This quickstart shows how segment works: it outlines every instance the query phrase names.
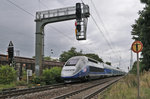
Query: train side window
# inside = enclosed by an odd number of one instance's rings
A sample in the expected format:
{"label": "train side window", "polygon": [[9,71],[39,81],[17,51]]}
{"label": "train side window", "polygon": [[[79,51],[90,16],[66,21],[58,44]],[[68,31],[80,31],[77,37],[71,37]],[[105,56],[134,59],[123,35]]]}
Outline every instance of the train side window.
{"label": "train side window", "polygon": [[104,69],[102,68],[95,67],[91,66],[89,66],[90,72],[104,72]]}

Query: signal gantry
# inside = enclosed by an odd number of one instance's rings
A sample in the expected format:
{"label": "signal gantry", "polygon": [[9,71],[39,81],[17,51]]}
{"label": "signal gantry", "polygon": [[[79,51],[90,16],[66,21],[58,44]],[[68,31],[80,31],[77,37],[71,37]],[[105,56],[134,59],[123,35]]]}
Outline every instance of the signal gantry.
{"label": "signal gantry", "polygon": [[36,34],[35,53],[35,72],[36,76],[37,76],[41,75],[42,71],[43,60],[44,54],[44,27],[46,24],[58,22],[63,21],[71,20],[76,19],[76,37],[77,40],[86,40],[86,35],[87,23],[88,19],[86,19],[90,16],[89,7],[88,5],[81,3],[76,3],[76,6],[63,8],[51,10],[43,11],[36,12],[36,20],[35,18],[36,26]]}

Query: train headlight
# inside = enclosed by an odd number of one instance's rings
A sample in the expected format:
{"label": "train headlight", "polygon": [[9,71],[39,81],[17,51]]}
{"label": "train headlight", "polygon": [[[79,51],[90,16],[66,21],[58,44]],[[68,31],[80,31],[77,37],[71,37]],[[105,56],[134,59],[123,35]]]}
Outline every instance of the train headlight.
{"label": "train headlight", "polygon": [[87,70],[87,68],[85,68],[84,67],[83,72],[86,72]]}

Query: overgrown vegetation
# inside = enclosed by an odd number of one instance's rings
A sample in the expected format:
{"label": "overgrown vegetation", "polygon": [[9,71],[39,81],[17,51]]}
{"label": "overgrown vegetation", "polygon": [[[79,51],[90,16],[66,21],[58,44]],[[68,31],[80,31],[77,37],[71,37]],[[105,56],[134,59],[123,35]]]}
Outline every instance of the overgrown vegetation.
{"label": "overgrown vegetation", "polygon": [[[129,74],[129,75],[125,77],[125,78],[121,80],[117,83],[113,84],[113,86],[111,86],[111,87],[107,89],[108,90],[104,92],[99,95],[98,99],[137,99],[137,84],[136,75],[132,74]],[[150,76],[149,78],[150,72],[145,72],[141,74],[140,77],[140,95],[141,99],[149,99],[150,95]]]}
{"label": "overgrown vegetation", "polygon": [[48,85],[51,84],[58,83],[62,82],[62,80],[60,76],[61,74],[61,68],[59,67],[54,67],[50,69],[48,69],[48,68],[43,70],[43,72],[42,76],[38,77],[34,76],[31,78],[34,78],[30,81],[34,84],[46,85],[44,84]]}
{"label": "overgrown vegetation", "polygon": [[[135,61],[133,65],[132,70],[129,72],[132,74],[137,74],[137,61]],[[145,70],[143,65],[142,62],[139,62],[139,70],[141,74],[144,70]]]}
{"label": "overgrown vegetation", "polygon": [[8,66],[0,66],[0,84],[9,84],[15,81],[16,81],[16,72],[13,67],[11,67],[7,65]]}
{"label": "overgrown vegetation", "polygon": [[25,88],[29,87],[28,88],[35,86],[37,86],[37,84],[41,85],[50,84],[58,83],[62,82],[62,80],[60,76],[61,72],[61,68],[59,67],[54,67],[50,69],[47,69],[43,70],[43,73],[41,77],[36,77],[34,73],[31,78],[30,76],[29,79],[29,84],[27,84],[27,78],[26,74],[27,76],[26,72],[27,73],[24,69],[23,71],[23,75],[21,80],[20,81],[16,81],[16,76],[17,74],[13,67],[7,66],[0,66],[0,92],[2,89],[16,87],[21,86],[19,87],[23,86],[21,87]]}
{"label": "overgrown vegetation", "polygon": [[62,80],[60,76],[61,74],[61,68],[59,67],[54,67],[50,69],[47,69],[43,70],[42,78],[45,83],[47,84],[51,84],[59,82],[62,82]]}

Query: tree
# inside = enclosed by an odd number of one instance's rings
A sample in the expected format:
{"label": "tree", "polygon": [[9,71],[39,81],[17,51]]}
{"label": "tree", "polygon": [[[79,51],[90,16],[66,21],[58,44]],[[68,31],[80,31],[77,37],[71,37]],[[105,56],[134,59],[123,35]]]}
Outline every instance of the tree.
{"label": "tree", "polygon": [[46,57],[45,55],[44,60],[48,60],[51,61],[53,59],[51,57],[47,56]]}
{"label": "tree", "polygon": [[[135,61],[133,65],[132,70],[131,69],[130,73],[137,74],[137,61]],[[144,66],[143,66],[142,62],[139,62],[139,66],[140,70],[139,68],[140,72],[141,72],[145,70]]]}
{"label": "tree", "polygon": [[111,62],[105,62],[106,64],[111,66]]}
{"label": "tree", "polygon": [[83,55],[81,50],[79,53],[78,51],[77,53],[76,48],[72,47],[71,49],[66,52],[65,50],[62,54],[61,54],[59,59],[61,62],[65,62],[70,58],[74,56],[78,56]]}
{"label": "tree", "polygon": [[88,54],[83,54],[81,49],[78,53],[76,50],[76,48],[72,47],[71,49],[66,52],[65,50],[62,54],[61,54],[59,59],[61,62],[65,62],[70,58],[74,56],[86,56],[90,58],[94,59],[100,62],[102,62],[104,61],[100,58],[99,57],[97,54],[90,53]]}
{"label": "tree", "polygon": [[145,8],[141,11],[139,11],[139,18],[134,22],[136,23],[132,25],[132,32],[131,34],[133,35],[133,39],[136,40],[140,40],[143,44],[142,56],[143,56],[142,60],[143,66],[143,70],[144,70],[148,71],[150,68],[150,0],[141,0],[141,3],[144,3],[146,5]]}

